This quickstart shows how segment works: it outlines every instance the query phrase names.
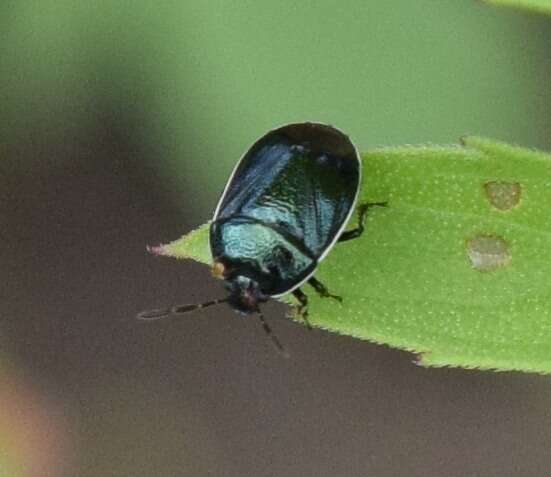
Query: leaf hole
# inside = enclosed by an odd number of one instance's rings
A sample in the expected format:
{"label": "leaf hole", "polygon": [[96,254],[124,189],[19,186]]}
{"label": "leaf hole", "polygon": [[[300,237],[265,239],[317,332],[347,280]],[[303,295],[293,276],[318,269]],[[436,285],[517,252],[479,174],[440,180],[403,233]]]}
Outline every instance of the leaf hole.
{"label": "leaf hole", "polygon": [[511,260],[511,256],[507,242],[501,237],[490,235],[479,235],[467,241],[467,255],[473,268],[482,272],[492,271],[510,264]]}

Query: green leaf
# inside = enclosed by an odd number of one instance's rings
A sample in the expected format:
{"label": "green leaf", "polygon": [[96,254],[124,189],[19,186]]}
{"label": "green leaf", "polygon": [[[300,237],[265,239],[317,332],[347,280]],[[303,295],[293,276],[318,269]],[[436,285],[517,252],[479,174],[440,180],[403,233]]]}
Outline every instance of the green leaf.
{"label": "green leaf", "polygon": [[[464,138],[462,146],[426,146],[385,148],[365,153],[361,202],[387,201],[389,206],[370,209],[365,232],[359,239],[337,245],[320,265],[316,275],[332,292],[343,297],[343,304],[319,297],[305,285],[310,299],[310,321],[313,326],[419,353],[419,364],[427,366],[450,366],[502,370],[518,370],[545,373],[551,372],[551,219],[551,156],[476,137]],[[152,249],[156,254],[195,259],[207,265],[210,261],[207,224],[171,244]]]}
{"label": "green leaf", "polygon": [[524,9],[529,10],[540,13],[547,14],[551,14],[551,0],[483,0],[487,3],[502,6],[508,6],[520,9]]}

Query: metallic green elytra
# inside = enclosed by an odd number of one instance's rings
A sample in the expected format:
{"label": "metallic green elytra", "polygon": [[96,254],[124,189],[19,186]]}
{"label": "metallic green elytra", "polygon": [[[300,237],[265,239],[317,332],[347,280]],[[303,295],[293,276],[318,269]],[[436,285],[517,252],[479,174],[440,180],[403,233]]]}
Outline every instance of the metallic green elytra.
{"label": "metallic green elytra", "polygon": [[322,296],[332,296],[322,284],[312,277],[317,267],[337,241],[357,237],[363,230],[363,216],[358,229],[342,232],[352,214],[358,196],[361,179],[361,162],[355,146],[343,132],[329,125],[308,122],[286,125],[271,131],[254,143],[237,164],[217,205],[210,228],[210,245],[214,264],[213,274],[225,280],[229,295],[226,301],[236,310],[243,313],[259,312],[259,303],[292,292],[298,298],[305,318],[307,299],[298,287],[308,281]]}

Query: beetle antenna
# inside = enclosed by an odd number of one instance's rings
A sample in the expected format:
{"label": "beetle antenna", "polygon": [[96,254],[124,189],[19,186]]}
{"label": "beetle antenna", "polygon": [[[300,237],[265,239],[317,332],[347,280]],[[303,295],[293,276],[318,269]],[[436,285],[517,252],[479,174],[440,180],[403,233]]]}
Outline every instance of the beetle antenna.
{"label": "beetle antenna", "polygon": [[227,297],[222,299],[218,299],[198,304],[179,305],[170,307],[169,308],[149,310],[138,313],[136,317],[138,319],[146,321],[152,321],[175,314],[185,314],[200,309],[223,303],[228,301]]}
{"label": "beetle antenna", "polygon": [[257,313],[263,328],[266,333],[271,339],[271,340],[279,354],[286,358],[289,358],[289,353],[285,350],[283,346],[277,337],[273,332],[271,328],[265,320],[262,313]]}

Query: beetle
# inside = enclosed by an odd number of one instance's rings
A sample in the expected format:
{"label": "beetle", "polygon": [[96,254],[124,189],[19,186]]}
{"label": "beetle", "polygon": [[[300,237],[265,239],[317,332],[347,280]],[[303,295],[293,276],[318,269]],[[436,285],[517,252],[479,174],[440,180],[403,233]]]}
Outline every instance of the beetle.
{"label": "beetle", "polygon": [[[357,149],[348,137],[336,127],[320,123],[304,122],[285,125],[269,132],[255,142],[235,166],[216,207],[210,226],[210,246],[213,260],[212,275],[225,281],[229,295],[225,298],[194,305],[187,305],[144,312],[137,316],[143,319],[154,319],[174,313],[183,313],[225,302],[238,312],[244,314],[257,313],[266,332],[272,333],[260,312],[259,304],[291,292],[299,302],[298,311],[308,325],[308,298],[300,288],[307,282],[319,295],[341,301],[341,297],[331,294],[327,288],[313,276],[319,264],[328,254],[336,243],[359,237],[363,233],[367,209],[374,205],[386,205],[382,202],[363,204],[358,208],[359,217],[357,229],[344,230],[354,210],[359,195],[362,165]],[[272,336],[279,349],[282,345]]]}

